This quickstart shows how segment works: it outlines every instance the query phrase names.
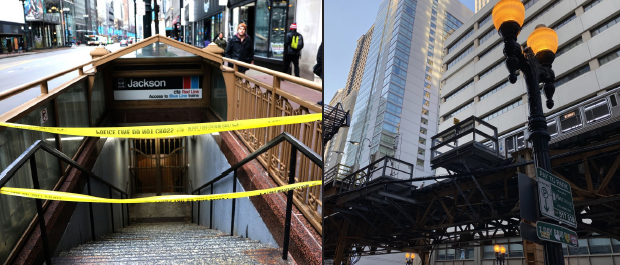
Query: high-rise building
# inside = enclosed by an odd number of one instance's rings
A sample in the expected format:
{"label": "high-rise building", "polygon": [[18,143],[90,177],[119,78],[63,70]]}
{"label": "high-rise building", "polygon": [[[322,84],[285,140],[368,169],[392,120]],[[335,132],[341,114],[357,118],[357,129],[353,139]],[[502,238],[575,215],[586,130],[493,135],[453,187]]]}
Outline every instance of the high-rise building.
{"label": "high-rise building", "polygon": [[356,145],[346,145],[344,162],[350,166],[360,165],[365,167],[371,160],[385,155],[392,156],[415,164],[414,176],[431,175],[430,158],[430,136],[436,134],[438,117],[440,68],[442,61],[443,39],[448,36],[474,13],[457,0],[384,0],[380,6],[375,22],[368,54],[347,140],[360,143]]}
{"label": "high-rise building", "polygon": [[364,71],[364,66],[365,66],[374,27],[374,24],[367,32],[367,33],[360,37],[357,42],[356,50],[355,50],[348,78],[344,90],[345,94],[348,95],[353,91],[359,90]]}
{"label": "high-rise building", "polygon": [[[488,3],[489,3],[489,0],[475,0],[475,11],[476,13],[481,9]],[[533,0],[536,1],[538,0]]]}

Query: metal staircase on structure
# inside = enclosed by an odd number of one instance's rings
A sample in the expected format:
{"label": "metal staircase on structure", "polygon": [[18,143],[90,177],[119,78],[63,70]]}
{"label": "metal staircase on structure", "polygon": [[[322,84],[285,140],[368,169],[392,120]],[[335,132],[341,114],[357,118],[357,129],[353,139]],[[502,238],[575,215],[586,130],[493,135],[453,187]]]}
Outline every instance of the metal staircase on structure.
{"label": "metal staircase on structure", "polygon": [[328,142],[338,131],[342,127],[346,127],[350,126],[350,115],[348,111],[344,111],[341,103],[337,103],[335,106],[325,105],[323,115],[323,125],[324,131],[323,138],[323,143]]}

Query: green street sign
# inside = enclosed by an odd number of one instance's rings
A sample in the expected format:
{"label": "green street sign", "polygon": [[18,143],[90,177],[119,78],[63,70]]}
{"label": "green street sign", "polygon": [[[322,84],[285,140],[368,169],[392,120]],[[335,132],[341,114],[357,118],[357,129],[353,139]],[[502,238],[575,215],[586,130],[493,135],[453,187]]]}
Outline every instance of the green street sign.
{"label": "green street sign", "polygon": [[576,218],[570,184],[556,176],[540,168],[537,168],[536,173],[538,185],[539,206],[542,215],[576,228]]}
{"label": "green street sign", "polygon": [[577,233],[573,231],[558,225],[538,221],[536,224],[536,229],[538,238],[542,240],[555,242],[558,243],[564,243],[574,247],[578,247],[578,238]]}

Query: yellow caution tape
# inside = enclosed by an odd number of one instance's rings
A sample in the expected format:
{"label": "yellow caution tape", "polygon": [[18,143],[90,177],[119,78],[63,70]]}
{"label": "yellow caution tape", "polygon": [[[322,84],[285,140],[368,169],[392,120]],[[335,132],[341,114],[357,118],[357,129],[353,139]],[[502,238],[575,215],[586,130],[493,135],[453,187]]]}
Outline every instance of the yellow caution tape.
{"label": "yellow caution tape", "polygon": [[260,190],[232,193],[205,195],[174,195],[158,196],[129,199],[111,199],[79,194],[65,192],[44,190],[20,188],[4,187],[0,189],[0,194],[40,199],[61,201],[82,202],[105,203],[142,203],[165,202],[183,202],[202,201],[231,199],[275,193],[314,186],[321,185],[323,181],[311,181],[304,182],[266,189]]}
{"label": "yellow caution tape", "polygon": [[140,126],[126,127],[46,127],[0,122],[0,126],[45,132],[58,134],[79,136],[102,137],[133,138],[147,138],[198,135],[226,131],[258,128],[265,127],[300,123],[318,121],[322,120],[322,113],[268,118],[241,120],[219,122],[173,125]]}

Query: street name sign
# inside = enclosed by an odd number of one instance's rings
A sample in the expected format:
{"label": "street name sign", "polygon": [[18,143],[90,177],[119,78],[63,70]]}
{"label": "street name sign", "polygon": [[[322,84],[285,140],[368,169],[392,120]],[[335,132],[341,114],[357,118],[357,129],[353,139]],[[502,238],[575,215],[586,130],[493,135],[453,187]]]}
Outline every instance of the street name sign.
{"label": "street name sign", "polygon": [[536,233],[539,239],[559,243],[563,243],[574,247],[578,247],[578,238],[577,233],[573,231],[558,225],[548,223],[539,221],[536,224]]}
{"label": "street name sign", "polygon": [[576,219],[571,189],[569,183],[538,167],[536,171],[538,186],[539,204],[542,215],[576,228]]}

